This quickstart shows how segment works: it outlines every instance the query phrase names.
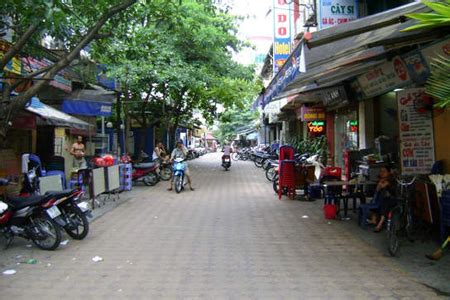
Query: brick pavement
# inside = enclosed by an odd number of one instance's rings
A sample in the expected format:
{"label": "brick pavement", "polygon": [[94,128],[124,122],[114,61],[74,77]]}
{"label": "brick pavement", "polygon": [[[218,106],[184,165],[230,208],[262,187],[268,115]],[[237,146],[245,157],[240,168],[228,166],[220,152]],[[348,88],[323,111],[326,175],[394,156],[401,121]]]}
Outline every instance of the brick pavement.
{"label": "brick pavement", "polygon": [[[54,299],[58,298],[75,299],[315,299],[438,299],[438,294],[420,284],[394,261],[335,222],[327,222],[322,216],[319,202],[311,203],[290,200],[278,201],[263,174],[248,162],[235,162],[228,173],[221,168],[219,154],[210,154],[190,163],[196,191],[184,191],[180,194],[166,192],[167,185],[163,182],[152,188],[142,187],[135,189],[133,198],[93,222],[89,236],[83,241],[70,241],[69,245],[53,252],[32,250],[39,264],[11,266],[18,270],[16,275],[0,277],[1,297],[5,299]],[[97,255],[105,260],[95,263],[91,259]]]}

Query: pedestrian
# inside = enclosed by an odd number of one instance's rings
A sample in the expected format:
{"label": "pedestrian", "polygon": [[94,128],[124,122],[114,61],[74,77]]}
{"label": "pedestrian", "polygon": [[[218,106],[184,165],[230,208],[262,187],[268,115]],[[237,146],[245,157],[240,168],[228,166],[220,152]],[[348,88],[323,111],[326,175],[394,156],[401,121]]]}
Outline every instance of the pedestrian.
{"label": "pedestrian", "polygon": [[[184,171],[188,181],[189,186],[191,191],[194,191],[194,188],[192,186],[192,182],[189,170],[188,165],[185,160],[186,160],[188,152],[187,148],[184,145],[182,140],[181,140],[177,142],[177,144],[176,148],[172,151],[170,159],[171,162],[178,158],[182,158],[184,160],[183,163],[185,167],[185,171]],[[173,187],[173,180],[174,176],[173,175],[170,181],[170,185],[168,189],[168,191],[172,191]]]}
{"label": "pedestrian", "polygon": [[155,147],[152,156],[152,160],[154,161],[158,160],[162,162],[166,162],[168,158],[164,145],[162,142],[158,142]]}
{"label": "pedestrian", "polygon": [[378,200],[380,204],[380,219],[376,225],[374,232],[380,232],[382,229],[385,221],[390,210],[396,203],[395,195],[396,191],[396,183],[395,178],[391,171],[390,167],[386,166],[382,166],[380,170],[379,180],[377,184],[376,191],[374,197],[379,197]]}
{"label": "pedestrian", "polygon": [[74,158],[73,161],[73,168],[77,170],[82,169],[86,169],[87,167],[86,161],[84,157],[85,155],[85,145],[83,144],[83,140],[81,136],[78,136],[76,141],[72,146],[69,152]]}

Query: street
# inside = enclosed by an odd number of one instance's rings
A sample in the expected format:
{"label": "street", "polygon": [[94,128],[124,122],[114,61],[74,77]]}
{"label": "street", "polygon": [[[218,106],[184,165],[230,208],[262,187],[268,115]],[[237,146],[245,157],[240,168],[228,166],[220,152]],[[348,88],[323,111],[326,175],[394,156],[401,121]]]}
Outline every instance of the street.
{"label": "street", "polygon": [[[353,234],[339,221],[325,221],[322,212],[322,201],[306,202],[283,199],[279,202],[263,173],[250,162],[234,162],[227,173],[220,167],[220,153],[206,155],[189,162],[195,191],[184,190],[179,194],[167,191],[168,182],[161,182],[154,187],[137,186],[132,192],[134,197],[91,223],[91,231],[84,241],[69,240],[69,244],[51,252],[34,249],[28,250],[39,263],[3,266],[2,272],[6,269],[16,269],[16,275],[0,275],[1,299],[157,299],[161,298],[176,299],[192,298],[227,299],[377,299],[381,298],[424,299],[440,298],[436,292],[418,282],[395,261]],[[24,247],[27,243],[16,239],[8,251]],[[95,262],[91,259],[100,256],[103,261]]]}

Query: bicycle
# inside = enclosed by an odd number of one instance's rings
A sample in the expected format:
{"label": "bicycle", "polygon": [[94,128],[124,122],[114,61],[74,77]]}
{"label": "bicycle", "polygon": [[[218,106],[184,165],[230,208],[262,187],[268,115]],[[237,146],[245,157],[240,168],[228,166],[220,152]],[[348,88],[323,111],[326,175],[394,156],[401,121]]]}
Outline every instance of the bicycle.
{"label": "bicycle", "polygon": [[413,186],[416,180],[415,176],[412,177],[404,176],[399,179],[398,177],[396,180],[400,188],[400,195],[397,199],[397,204],[389,211],[387,219],[387,233],[388,251],[391,256],[395,256],[398,252],[399,248],[399,238],[400,232],[404,230],[409,241],[412,241],[412,232],[414,220],[413,209],[410,201],[414,195],[414,191]]}

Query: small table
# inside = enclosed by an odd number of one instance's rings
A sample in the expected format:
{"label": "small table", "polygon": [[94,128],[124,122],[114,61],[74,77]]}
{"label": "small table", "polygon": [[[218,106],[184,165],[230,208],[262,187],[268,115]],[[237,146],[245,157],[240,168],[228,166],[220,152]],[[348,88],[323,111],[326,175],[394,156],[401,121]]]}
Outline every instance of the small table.
{"label": "small table", "polygon": [[364,194],[362,190],[358,189],[358,187],[362,187],[366,185],[374,185],[377,183],[373,181],[349,181],[336,180],[332,181],[326,181],[321,184],[321,186],[324,190],[325,197],[328,193],[328,187],[339,187],[348,186],[351,188],[348,190],[356,190],[351,187],[355,187],[359,190],[353,192],[351,191],[344,195],[341,193],[335,195],[338,202],[338,207],[340,207],[340,200],[342,199],[344,203],[344,216],[340,219],[347,221],[351,219],[348,215],[348,199],[352,196],[354,200],[353,207],[354,212],[355,210],[356,202],[356,198],[364,198],[365,200]]}

